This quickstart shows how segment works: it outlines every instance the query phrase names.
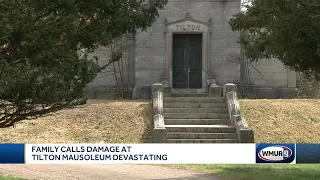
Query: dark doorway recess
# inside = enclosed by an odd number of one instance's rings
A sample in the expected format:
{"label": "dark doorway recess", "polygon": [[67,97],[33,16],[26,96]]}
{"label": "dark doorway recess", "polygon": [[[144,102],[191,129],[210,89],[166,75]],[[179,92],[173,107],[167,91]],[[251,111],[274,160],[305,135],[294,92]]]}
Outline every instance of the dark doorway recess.
{"label": "dark doorway recess", "polygon": [[180,89],[202,89],[202,34],[173,34],[173,57],[172,61],[173,73],[172,77],[173,81],[173,88]]}

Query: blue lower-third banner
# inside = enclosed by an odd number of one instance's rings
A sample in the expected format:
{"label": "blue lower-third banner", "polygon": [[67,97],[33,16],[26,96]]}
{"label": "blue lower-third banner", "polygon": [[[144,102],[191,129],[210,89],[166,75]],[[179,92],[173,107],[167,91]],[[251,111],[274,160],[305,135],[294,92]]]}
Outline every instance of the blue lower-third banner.
{"label": "blue lower-third banner", "polygon": [[25,145],[23,144],[0,144],[0,163],[5,164],[24,164],[25,162]]}
{"label": "blue lower-third banner", "polygon": [[255,144],[54,144],[50,145],[36,144],[27,144],[25,154],[26,163],[29,164],[108,164],[255,164]]}
{"label": "blue lower-third banner", "polygon": [[297,151],[296,159],[296,163],[303,164],[316,163],[320,164],[320,144],[296,144],[296,153]]}
{"label": "blue lower-third banner", "polygon": [[289,164],[320,163],[320,144],[246,144],[236,143],[234,144],[0,144],[0,163],[3,164],[90,164],[264,164],[268,163]]}

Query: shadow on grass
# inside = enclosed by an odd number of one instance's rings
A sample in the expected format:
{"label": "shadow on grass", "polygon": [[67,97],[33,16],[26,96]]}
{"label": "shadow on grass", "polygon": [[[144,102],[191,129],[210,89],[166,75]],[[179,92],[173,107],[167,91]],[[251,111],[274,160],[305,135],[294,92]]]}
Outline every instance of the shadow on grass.
{"label": "shadow on grass", "polygon": [[141,116],[144,117],[145,123],[147,127],[145,129],[140,140],[141,143],[152,143],[152,139],[153,121],[153,116],[152,107],[151,103],[147,103],[149,104],[141,104],[140,107],[143,107],[143,111],[141,112]]}
{"label": "shadow on grass", "polygon": [[264,180],[290,180],[294,179],[305,180],[314,180],[320,178],[320,164],[309,164],[307,165],[301,164],[297,165],[182,165],[177,167],[191,168],[201,172],[214,175],[219,177],[223,180],[257,180],[255,179]]}

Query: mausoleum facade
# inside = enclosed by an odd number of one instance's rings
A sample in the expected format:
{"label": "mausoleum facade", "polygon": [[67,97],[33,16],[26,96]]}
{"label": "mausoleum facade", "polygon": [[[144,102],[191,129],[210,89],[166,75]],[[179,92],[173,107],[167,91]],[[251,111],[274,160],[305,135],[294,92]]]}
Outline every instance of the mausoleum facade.
{"label": "mausoleum facade", "polygon": [[[88,85],[91,90],[90,96],[94,98],[112,98],[117,95],[116,91],[119,91],[119,84],[120,80],[126,86],[126,92],[132,93],[133,98],[149,98],[151,93],[150,86],[158,81],[165,86],[168,93],[207,93],[209,86],[214,83],[221,87],[227,83],[235,83],[242,89],[244,93],[253,94],[258,98],[279,98],[294,97],[297,95],[296,84],[296,73],[285,68],[278,59],[262,60],[252,63],[247,63],[239,44],[237,43],[241,35],[240,32],[233,32],[228,22],[233,15],[240,12],[240,0],[170,0],[165,8],[159,11],[159,16],[152,26],[145,31],[138,31],[136,34],[123,37],[117,45],[123,54],[121,66],[115,64],[108,67],[108,69],[98,74],[97,78],[93,82]],[[101,65],[108,63],[110,57],[112,52],[111,47],[102,47],[96,51],[94,55],[98,57]]]}

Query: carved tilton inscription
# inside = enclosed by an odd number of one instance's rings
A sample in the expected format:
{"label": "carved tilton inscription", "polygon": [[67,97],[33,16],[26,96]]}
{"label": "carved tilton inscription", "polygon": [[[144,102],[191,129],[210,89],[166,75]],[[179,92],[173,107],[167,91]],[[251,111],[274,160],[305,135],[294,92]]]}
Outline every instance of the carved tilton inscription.
{"label": "carved tilton inscription", "polygon": [[184,25],[185,24],[181,25],[176,25],[176,30],[179,31],[199,31],[201,30],[201,26],[200,25],[190,24]]}

